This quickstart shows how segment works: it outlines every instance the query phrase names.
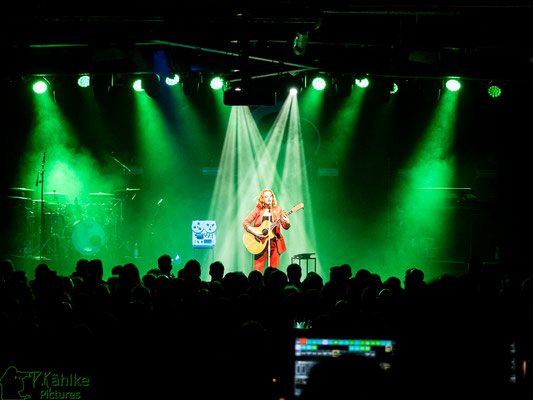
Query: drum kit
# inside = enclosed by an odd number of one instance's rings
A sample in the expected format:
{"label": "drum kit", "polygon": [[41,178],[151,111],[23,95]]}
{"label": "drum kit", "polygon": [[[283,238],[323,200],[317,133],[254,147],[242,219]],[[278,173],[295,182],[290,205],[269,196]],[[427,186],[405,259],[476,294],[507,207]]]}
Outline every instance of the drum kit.
{"label": "drum kit", "polygon": [[16,218],[20,232],[23,237],[19,246],[24,255],[39,256],[61,256],[73,251],[82,256],[96,255],[105,249],[115,245],[118,240],[119,227],[123,221],[123,215],[124,201],[134,199],[140,189],[130,188],[117,190],[112,193],[98,192],[88,194],[85,202],[81,203],[76,199],[73,203],[70,196],[64,193],[54,191],[42,193],[41,199],[34,199],[34,190],[22,187],[12,187],[9,194],[8,199],[16,213]]}

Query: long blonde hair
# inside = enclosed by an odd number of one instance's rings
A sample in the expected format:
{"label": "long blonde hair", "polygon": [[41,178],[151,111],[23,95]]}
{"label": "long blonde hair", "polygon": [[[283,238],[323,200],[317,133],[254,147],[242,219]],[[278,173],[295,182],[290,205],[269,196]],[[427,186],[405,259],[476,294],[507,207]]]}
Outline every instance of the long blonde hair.
{"label": "long blonde hair", "polygon": [[260,208],[264,208],[267,206],[264,200],[264,193],[267,192],[271,192],[272,196],[272,206],[275,206],[276,204],[276,198],[272,190],[268,189],[265,189],[261,191],[261,192],[258,199],[258,203],[257,203]]}

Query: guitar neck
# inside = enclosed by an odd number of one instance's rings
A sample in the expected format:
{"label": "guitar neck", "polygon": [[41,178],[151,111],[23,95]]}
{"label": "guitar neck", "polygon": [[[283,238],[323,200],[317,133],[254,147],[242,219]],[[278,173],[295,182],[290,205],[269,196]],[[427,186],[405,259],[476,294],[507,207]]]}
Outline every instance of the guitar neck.
{"label": "guitar neck", "polygon": [[[271,230],[275,229],[275,227],[281,223],[282,219],[282,217],[280,217],[280,218],[270,225],[268,229]],[[291,210],[285,215],[288,216],[294,212],[294,210]]]}

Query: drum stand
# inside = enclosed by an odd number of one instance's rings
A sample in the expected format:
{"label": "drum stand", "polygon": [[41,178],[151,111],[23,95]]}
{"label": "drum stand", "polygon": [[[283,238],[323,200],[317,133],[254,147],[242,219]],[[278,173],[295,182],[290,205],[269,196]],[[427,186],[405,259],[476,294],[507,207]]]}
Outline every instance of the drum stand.
{"label": "drum stand", "polygon": [[43,252],[44,248],[47,244],[50,238],[45,241],[44,238],[45,233],[44,228],[45,217],[44,208],[44,186],[45,164],[45,158],[46,152],[44,152],[41,166],[41,170],[37,176],[36,186],[41,185],[40,208],[41,215],[40,216],[39,242],[38,248],[39,250],[37,258],[43,260]]}

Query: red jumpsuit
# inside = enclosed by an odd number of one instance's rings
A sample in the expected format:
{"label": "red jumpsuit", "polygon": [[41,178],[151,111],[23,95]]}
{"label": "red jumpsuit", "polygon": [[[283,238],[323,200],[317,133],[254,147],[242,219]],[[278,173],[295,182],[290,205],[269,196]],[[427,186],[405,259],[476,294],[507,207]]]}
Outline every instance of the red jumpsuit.
{"label": "red jumpsuit", "polygon": [[[270,260],[270,266],[278,269],[279,265],[280,255],[286,251],[286,246],[285,241],[281,233],[280,224],[284,229],[288,229],[291,226],[285,222],[281,222],[274,230],[275,239],[270,240],[271,247]],[[244,221],[243,226],[245,230],[251,225],[255,228],[260,227],[264,219],[265,211],[269,208],[260,208],[258,204]],[[268,250],[268,245],[264,251],[258,254],[254,255],[254,265],[253,269],[264,271]],[[273,206],[271,210],[271,221],[273,223],[279,219],[284,211],[280,206]]]}

